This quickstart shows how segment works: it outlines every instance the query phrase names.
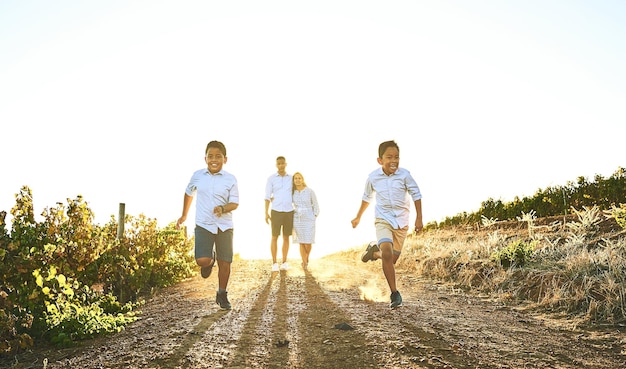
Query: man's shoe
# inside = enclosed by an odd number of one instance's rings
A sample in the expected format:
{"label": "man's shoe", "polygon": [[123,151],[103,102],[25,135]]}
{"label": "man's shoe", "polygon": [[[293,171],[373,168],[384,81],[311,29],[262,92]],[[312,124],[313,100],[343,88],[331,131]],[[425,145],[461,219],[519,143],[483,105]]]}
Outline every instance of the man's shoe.
{"label": "man's shoe", "polygon": [[289,264],[287,262],[283,262],[280,266],[280,270],[284,270],[285,271],[290,269]]}
{"label": "man's shoe", "polygon": [[375,260],[373,255],[375,251],[380,251],[380,249],[376,241],[371,241],[368,245],[366,249],[362,255],[361,260],[364,262],[372,261]]}
{"label": "man's shoe", "polygon": [[403,301],[399,291],[394,291],[396,292],[392,292],[390,297],[391,299],[390,307],[393,309],[394,308],[396,308],[402,306]]}
{"label": "man's shoe", "polygon": [[278,263],[274,263],[272,266],[272,272],[278,272],[279,270],[279,265]]}
{"label": "man's shoe", "polygon": [[213,257],[213,261],[211,265],[206,267],[201,267],[201,274],[202,278],[207,278],[211,275],[213,267],[214,267],[216,259],[216,256],[214,252]]}
{"label": "man's shoe", "polygon": [[231,305],[227,297],[227,293],[226,291],[222,293],[218,292],[217,291],[216,298],[216,302],[220,307],[221,309],[225,310],[229,310],[231,309]]}

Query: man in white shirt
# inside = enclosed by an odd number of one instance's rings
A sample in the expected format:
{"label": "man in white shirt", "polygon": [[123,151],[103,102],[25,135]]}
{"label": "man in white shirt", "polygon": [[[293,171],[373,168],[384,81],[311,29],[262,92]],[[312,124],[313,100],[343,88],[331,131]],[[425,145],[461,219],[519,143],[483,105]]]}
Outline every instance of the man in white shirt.
{"label": "man in white shirt", "polygon": [[[273,262],[272,271],[277,272],[280,270],[288,270],[289,266],[287,262],[287,258],[289,249],[289,238],[293,231],[293,217],[294,211],[292,198],[293,194],[292,188],[293,188],[292,176],[286,172],[287,163],[285,157],[279,155],[276,159],[277,172],[268,177],[265,190],[265,220],[267,224],[271,224],[272,235],[270,248]],[[277,259],[278,238],[282,234],[283,239],[282,252],[282,262],[279,266]]]}

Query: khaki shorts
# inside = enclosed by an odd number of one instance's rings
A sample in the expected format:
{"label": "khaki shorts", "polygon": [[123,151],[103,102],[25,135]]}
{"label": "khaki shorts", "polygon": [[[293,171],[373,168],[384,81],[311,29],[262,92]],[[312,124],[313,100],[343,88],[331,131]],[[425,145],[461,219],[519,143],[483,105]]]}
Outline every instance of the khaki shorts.
{"label": "khaki shorts", "polygon": [[282,212],[271,210],[271,224],[272,236],[275,237],[279,236],[281,233],[281,228],[283,236],[291,236],[293,232],[293,219],[294,211]]}
{"label": "khaki shorts", "polygon": [[403,247],[404,242],[406,238],[408,230],[408,226],[400,229],[393,229],[389,223],[381,219],[377,218],[375,222],[376,232],[377,241],[379,246],[382,242],[389,242],[393,244],[393,254],[400,255]]}

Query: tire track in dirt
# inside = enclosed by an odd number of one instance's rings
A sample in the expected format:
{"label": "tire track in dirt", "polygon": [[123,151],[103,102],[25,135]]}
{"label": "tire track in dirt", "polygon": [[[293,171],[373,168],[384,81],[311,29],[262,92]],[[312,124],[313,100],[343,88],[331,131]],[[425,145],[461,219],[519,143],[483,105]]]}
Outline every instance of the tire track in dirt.
{"label": "tire track in dirt", "polygon": [[[153,362],[157,368],[179,368],[181,362],[189,361],[191,355],[187,354],[200,342],[203,341],[204,333],[212,329],[210,328],[224,320],[227,312],[219,310],[211,313],[202,317],[199,323],[186,335],[180,338],[178,347],[166,357],[162,359],[155,359]],[[227,340],[215,335],[210,345],[216,348],[220,347]],[[212,360],[218,360],[220,355],[219,350],[217,353],[213,352]]]}
{"label": "tire track in dirt", "polygon": [[274,274],[269,279],[265,286],[251,306],[250,312],[243,326],[241,334],[238,340],[237,345],[228,364],[229,367],[236,368],[242,368],[246,367],[255,368],[266,367],[269,351],[268,347],[271,334],[272,325],[275,318],[273,312],[276,301],[276,296],[278,289],[275,283],[276,279]]}
{"label": "tire track in dirt", "polygon": [[[187,369],[204,368],[246,367],[251,368],[265,367],[268,352],[267,348],[268,344],[267,330],[271,328],[274,319],[272,314],[273,306],[278,288],[275,282],[275,278],[265,271],[260,271],[261,278],[257,272],[249,274],[255,276],[247,281],[241,280],[245,275],[245,270],[243,275],[238,273],[231,275],[229,298],[233,306],[233,310],[227,311],[218,310],[224,315],[220,320],[212,320],[207,317],[200,339],[195,340],[194,344],[185,352],[180,357],[184,356],[178,365],[162,368],[183,368]],[[266,279],[267,283],[263,284]]]}

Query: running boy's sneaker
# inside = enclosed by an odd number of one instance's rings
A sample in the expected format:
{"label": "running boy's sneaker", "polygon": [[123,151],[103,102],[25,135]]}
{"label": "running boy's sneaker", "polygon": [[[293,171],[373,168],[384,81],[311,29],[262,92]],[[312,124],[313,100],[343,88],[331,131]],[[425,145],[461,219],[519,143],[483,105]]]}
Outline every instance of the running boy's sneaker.
{"label": "running boy's sneaker", "polygon": [[231,309],[231,305],[229,301],[228,300],[226,291],[222,292],[224,293],[217,292],[216,295],[216,302],[220,307],[221,309],[225,310],[229,310]]}
{"label": "running boy's sneaker", "polygon": [[279,270],[279,265],[278,263],[274,263],[272,266],[272,272],[278,272]]}
{"label": "running boy's sneaker", "polygon": [[280,266],[280,270],[284,270],[285,271],[290,269],[290,267],[288,263],[287,262],[283,262]]}
{"label": "running boy's sneaker", "polygon": [[403,301],[399,291],[394,291],[396,292],[392,292],[390,297],[391,299],[390,307],[392,308],[396,308],[402,306]]}
{"label": "running boy's sneaker", "polygon": [[213,265],[212,265],[208,267],[201,267],[201,274],[202,278],[206,279],[207,278],[211,275],[213,267]]}
{"label": "running boy's sneaker", "polygon": [[375,260],[373,256],[374,252],[379,251],[380,251],[380,249],[376,241],[371,241],[368,245],[366,249],[362,255],[361,260],[364,262],[372,261]]}

